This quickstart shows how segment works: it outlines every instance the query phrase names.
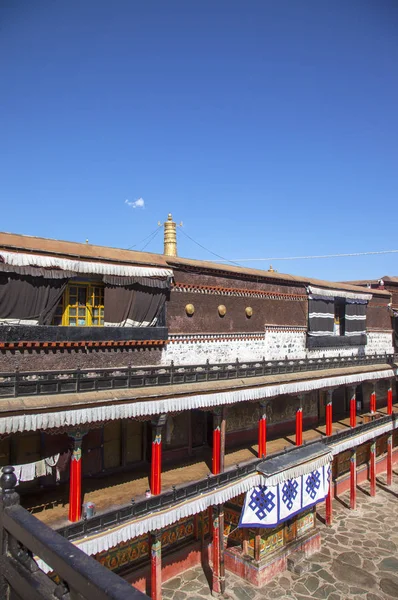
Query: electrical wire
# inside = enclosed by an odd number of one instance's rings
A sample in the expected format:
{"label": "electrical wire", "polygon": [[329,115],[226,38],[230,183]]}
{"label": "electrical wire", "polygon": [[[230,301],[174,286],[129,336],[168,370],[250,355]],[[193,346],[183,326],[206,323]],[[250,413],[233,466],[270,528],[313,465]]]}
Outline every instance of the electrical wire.
{"label": "electrical wire", "polygon": [[140,251],[143,251],[157,236],[159,232],[160,228],[159,226],[155,231],[152,236],[148,241],[143,247]]}
{"label": "electrical wire", "polygon": [[162,226],[163,225],[158,225],[158,226],[154,231],[144,238],[139,242],[126,249],[129,250],[130,250],[138,246],[142,243],[146,241],[146,240],[157,232]]}
{"label": "electrical wire", "polygon": [[287,257],[279,257],[257,258],[240,258],[235,260],[242,262],[266,261],[289,260],[297,260],[320,259],[329,258],[352,257],[356,256],[379,255],[395,253],[398,253],[398,250],[385,250],[383,251],[371,251],[365,252],[347,253],[324,255],[303,256]]}
{"label": "electrical wire", "polygon": [[[182,233],[189,239],[197,245],[206,251],[224,261],[235,265],[239,267],[241,266],[236,262],[225,258],[213,252],[195,240],[184,231],[180,228],[179,230],[178,228],[178,232]],[[213,262],[217,262],[215,261],[210,261]]]}

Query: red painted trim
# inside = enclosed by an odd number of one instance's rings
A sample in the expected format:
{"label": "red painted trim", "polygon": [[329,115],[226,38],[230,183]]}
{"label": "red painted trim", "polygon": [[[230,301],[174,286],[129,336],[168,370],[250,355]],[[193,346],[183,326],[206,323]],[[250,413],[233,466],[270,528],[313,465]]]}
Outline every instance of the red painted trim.
{"label": "red painted trim", "polygon": [[80,521],[81,515],[81,461],[80,457],[78,460],[72,458],[70,465],[70,478],[69,501],[69,521],[74,522]]}
{"label": "red painted trim", "polygon": [[296,412],[296,433],[295,440],[296,446],[298,446],[302,445],[303,438],[302,435],[303,434],[302,427],[303,421],[302,410],[300,407]]}
{"label": "red painted trim", "polygon": [[350,400],[350,427],[352,428],[356,427],[356,396],[355,391]]}
{"label": "red painted trim", "polygon": [[387,414],[391,415],[393,411],[393,398],[392,389],[390,386],[387,393]]}
{"label": "red painted trim", "polygon": [[213,474],[220,474],[220,462],[221,436],[220,427],[218,426],[213,429],[213,441],[212,464],[212,470]]}
{"label": "red painted trim", "polygon": [[266,447],[267,427],[267,423],[266,418],[260,418],[258,424],[258,457],[261,458],[266,455]]}
{"label": "red painted trim", "polygon": [[150,486],[152,495],[157,495],[161,493],[161,482],[162,460],[162,442],[157,440],[152,442],[151,476]]}
{"label": "red painted trim", "polygon": [[332,415],[332,404],[333,403],[329,402],[326,405],[326,436],[328,436],[332,435],[332,426],[333,422]]}
{"label": "red painted trim", "polygon": [[161,600],[162,596],[161,585],[162,581],[161,572],[162,569],[161,564],[161,555],[159,555],[154,551],[153,546],[154,542],[152,540],[151,555],[151,596],[152,600]]}
{"label": "red painted trim", "polygon": [[215,526],[215,521],[213,516],[212,537],[213,538],[212,545],[212,564],[213,562],[212,592],[219,593],[221,592],[220,583],[220,536],[219,521],[217,517],[217,526]]}
{"label": "red painted trim", "polygon": [[370,412],[372,413],[376,412],[376,393],[374,392],[372,392],[370,396]]}

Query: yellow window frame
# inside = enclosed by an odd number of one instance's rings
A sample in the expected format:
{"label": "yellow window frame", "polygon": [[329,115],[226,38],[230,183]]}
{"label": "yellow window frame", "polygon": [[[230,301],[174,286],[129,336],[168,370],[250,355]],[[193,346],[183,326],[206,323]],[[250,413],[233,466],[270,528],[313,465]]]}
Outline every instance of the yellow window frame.
{"label": "yellow window frame", "polygon": [[[104,285],[100,283],[86,282],[71,282],[68,285],[63,298],[63,303],[62,326],[69,326],[86,327],[89,326],[103,326],[104,318]],[[79,303],[79,291],[85,291],[85,303]],[[75,325],[70,324],[72,320],[75,320]],[[78,322],[84,320],[84,323]]]}

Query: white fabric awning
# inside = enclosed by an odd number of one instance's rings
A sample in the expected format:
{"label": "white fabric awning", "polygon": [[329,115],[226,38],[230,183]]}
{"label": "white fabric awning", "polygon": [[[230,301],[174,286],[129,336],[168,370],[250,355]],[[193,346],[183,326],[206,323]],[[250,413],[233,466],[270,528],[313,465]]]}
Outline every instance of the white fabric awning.
{"label": "white fabric awning", "polygon": [[319,288],[309,285],[307,289],[310,294],[325,296],[330,297],[337,297],[358,300],[370,301],[372,298],[372,294],[366,293],[362,293],[350,292],[337,289],[329,289]]}
{"label": "white fabric awning", "polygon": [[[13,433],[25,431],[43,430],[62,427],[78,427],[90,423],[141,417],[148,417],[152,415],[233,404],[240,402],[262,400],[284,394],[296,394],[319,389],[336,387],[343,385],[355,384],[365,381],[395,377],[396,373],[392,368],[384,370],[301,381],[290,383],[262,386],[229,391],[174,397],[158,400],[148,400],[118,404],[114,404],[119,399],[110,397],[106,405],[51,412],[28,414],[20,414],[0,418],[0,434]],[[163,390],[159,388],[159,395]],[[131,390],[132,396],[135,390]]]}
{"label": "white fabric awning", "polygon": [[142,266],[131,266],[129,265],[66,259],[53,256],[49,256],[32,254],[17,253],[5,251],[0,251],[0,256],[6,264],[14,266],[25,266],[51,268],[58,268],[67,271],[75,272],[78,274],[92,274],[111,275],[127,277],[132,277],[136,276],[141,277],[172,277],[173,273],[172,269]]}
{"label": "white fabric awning", "polygon": [[367,442],[386,433],[392,432],[394,429],[398,428],[398,422],[391,422],[386,424],[379,427],[375,428],[370,431],[351,437],[347,440],[344,440],[335,444],[331,443],[330,442],[329,446],[333,455],[334,456],[346,450],[351,449]]}

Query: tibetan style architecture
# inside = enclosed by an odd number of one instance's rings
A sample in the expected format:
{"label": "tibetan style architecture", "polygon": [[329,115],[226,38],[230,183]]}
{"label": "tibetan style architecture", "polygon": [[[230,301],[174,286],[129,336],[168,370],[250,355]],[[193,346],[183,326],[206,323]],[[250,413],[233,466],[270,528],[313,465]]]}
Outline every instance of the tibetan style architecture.
{"label": "tibetan style architecture", "polygon": [[[213,592],[223,592],[229,570],[260,587],[283,569],[298,551],[308,555],[320,548],[320,535],[315,512],[321,505],[328,525],[333,521],[332,498],[350,488],[351,508],[356,508],[356,483],[369,479],[371,494],[376,494],[376,474],[385,470],[391,484],[393,464],[398,456],[398,432],[394,409],[396,398],[396,370],[391,290],[384,286],[366,288],[350,283],[334,283],[177,257],[175,226],[170,214],[165,226],[165,254],[160,255],[3,233],[0,237],[0,462],[15,467],[22,506],[73,544],[155,600],[161,599],[161,583],[200,561],[210,574]],[[40,559],[39,568],[50,573],[49,565]]]}

